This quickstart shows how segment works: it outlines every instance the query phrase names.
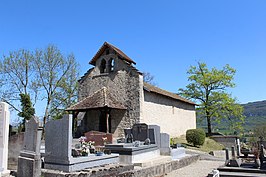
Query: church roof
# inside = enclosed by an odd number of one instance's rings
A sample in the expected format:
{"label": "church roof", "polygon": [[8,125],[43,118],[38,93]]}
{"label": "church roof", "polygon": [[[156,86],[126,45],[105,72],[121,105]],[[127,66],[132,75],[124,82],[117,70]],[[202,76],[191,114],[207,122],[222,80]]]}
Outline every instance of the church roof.
{"label": "church roof", "polygon": [[95,65],[96,61],[102,54],[105,50],[106,48],[110,48],[114,50],[121,59],[126,61],[130,63],[131,65],[131,63],[136,64],[135,62],[124,53],[118,48],[114,46],[109,43],[105,42],[95,55],[91,60],[89,63],[93,65]]}
{"label": "church roof", "polygon": [[107,108],[122,109],[126,109],[124,105],[115,99],[115,97],[110,93],[106,87],[104,87],[102,88],[91,95],[85,98],[73,105],[66,109],[66,111],[84,110],[102,108]]}
{"label": "church roof", "polygon": [[165,90],[159,88],[149,84],[145,82],[144,83],[144,89],[149,92],[151,92],[165,96],[170,98],[184,102],[195,105],[197,104],[189,100],[182,97],[175,93],[169,92]]}

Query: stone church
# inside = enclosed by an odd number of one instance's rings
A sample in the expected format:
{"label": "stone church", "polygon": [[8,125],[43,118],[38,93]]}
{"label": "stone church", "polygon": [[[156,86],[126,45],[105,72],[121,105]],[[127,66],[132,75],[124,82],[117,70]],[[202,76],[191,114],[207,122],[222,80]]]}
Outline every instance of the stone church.
{"label": "stone church", "polygon": [[133,124],[138,123],[155,124],[161,126],[161,131],[169,134],[173,137],[184,135],[187,129],[196,128],[195,103],[192,102],[173,93],[164,90],[144,82],[142,73],[135,68],[136,63],[118,48],[106,42],[105,42],[89,63],[94,66],[85,73],[79,81],[79,93],[78,102],[66,110],[72,112],[74,116],[78,121],[77,129],[83,133],[93,130],[103,132],[112,133],[114,137],[122,137],[124,133],[123,129],[127,128],[131,128]]}

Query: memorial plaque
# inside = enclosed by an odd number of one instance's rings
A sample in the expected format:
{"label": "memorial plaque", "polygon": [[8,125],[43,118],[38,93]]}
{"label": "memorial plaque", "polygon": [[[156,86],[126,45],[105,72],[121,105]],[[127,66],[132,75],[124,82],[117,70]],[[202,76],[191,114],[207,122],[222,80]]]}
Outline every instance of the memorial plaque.
{"label": "memorial plaque", "polygon": [[138,124],[134,124],[132,129],[133,139],[135,141],[144,141],[149,137],[149,133],[148,126],[149,125],[142,123]]}

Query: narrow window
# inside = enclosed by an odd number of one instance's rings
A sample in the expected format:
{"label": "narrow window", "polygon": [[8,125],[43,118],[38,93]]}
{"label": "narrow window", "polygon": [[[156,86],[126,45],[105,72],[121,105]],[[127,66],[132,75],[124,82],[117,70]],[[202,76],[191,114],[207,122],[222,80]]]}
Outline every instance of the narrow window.
{"label": "narrow window", "polygon": [[104,59],[102,59],[100,67],[100,73],[104,73],[106,70],[106,60]]}
{"label": "narrow window", "polygon": [[109,55],[110,52],[109,49],[106,49],[106,55]]}
{"label": "narrow window", "polygon": [[114,71],[114,59],[112,57],[109,61],[109,65],[110,69],[109,70],[110,72]]}

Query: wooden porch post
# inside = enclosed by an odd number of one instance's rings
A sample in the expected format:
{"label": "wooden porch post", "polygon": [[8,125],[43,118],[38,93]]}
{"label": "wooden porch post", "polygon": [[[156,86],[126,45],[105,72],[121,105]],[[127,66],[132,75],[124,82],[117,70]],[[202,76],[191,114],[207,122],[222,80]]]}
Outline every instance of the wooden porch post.
{"label": "wooden porch post", "polygon": [[106,133],[109,133],[109,113],[110,112],[106,111]]}

